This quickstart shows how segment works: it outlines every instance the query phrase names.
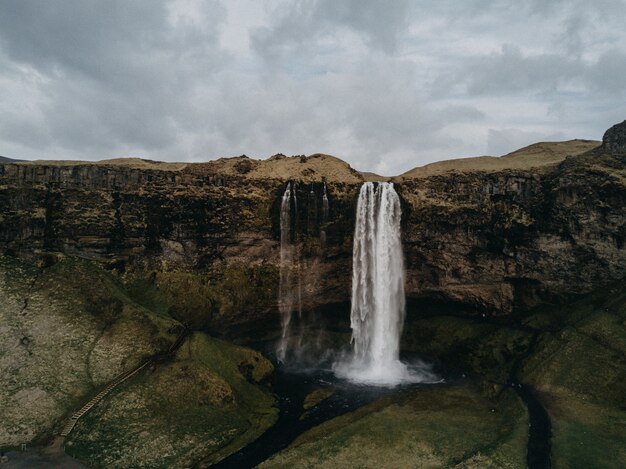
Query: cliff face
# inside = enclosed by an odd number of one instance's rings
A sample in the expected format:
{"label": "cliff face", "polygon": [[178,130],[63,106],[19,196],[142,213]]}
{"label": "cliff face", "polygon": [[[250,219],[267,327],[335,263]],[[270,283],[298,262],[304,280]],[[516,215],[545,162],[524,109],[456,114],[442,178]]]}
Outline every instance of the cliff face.
{"label": "cliff face", "polygon": [[626,197],[624,180],[609,167],[615,160],[611,157],[602,160],[596,157],[581,156],[568,159],[556,167],[542,173],[512,170],[488,174],[482,173],[447,175],[403,182],[402,193],[410,201],[405,233],[409,291],[418,295],[433,295],[501,313],[511,312],[515,307],[523,308],[568,294],[583,292],[624,276]]}
{"label": "cliff face", "polygon": [[[279,155],[263,162],[240,157],[205,163],[173,164],[134,160],[114,160],[96,163],[69,162],[0,163],[0,253],[52,261],[59,253],[92,259],[125,273],[126,278],[143,278],[160,287],[180,314],[205,317],[212,328],[254,320],[276,311],[280,234],[280,202],[287,181],[296,182],[297,214],[293,227],[300,257],[303,310],[350,300],[351,254],[355,203],[360,184],[373,176],[358,173],[340,160],[326,155],[286,158]],[[597,142],[577,141],[535,145],[501,158],[481,158],[440,163],[393,178],[403,203],[403,233],[407,270],[407,294],[410,299],[438,299],[490,314],[502,314],[574,293],[581,293],[626,275],[626,162],[612,142],[597,148]],[[327,220],[322,216],[322,184],[326,184],[330,209]],[[192,296],[203,296],[194,303]]]}

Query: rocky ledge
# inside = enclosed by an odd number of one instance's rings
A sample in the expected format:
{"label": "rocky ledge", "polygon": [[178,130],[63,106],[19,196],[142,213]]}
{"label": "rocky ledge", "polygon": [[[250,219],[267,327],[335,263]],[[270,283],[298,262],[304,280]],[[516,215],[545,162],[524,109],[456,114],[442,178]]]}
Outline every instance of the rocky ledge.
{"label": "rocky ledge", "polygon": [[[352,237],[355,203],[359,186],[366,180],[393,180],[401,197],[403,208],[403,229],[409,302],[436,299],[468,311],[491,315],[506,314],[547,301],[556,301],[609,283],[626,275],[626,167],[623,155],[625,122],[608,130],[602,143],[581,140],[535,144],[502,157],[482,157],[435,163],[390,179],[356,171],[343,161],[328,155],[292,156],[277,155],[267,160],[254,160],[244,156],[201,163],[163,163],[144,160],[0,162],[0,254],[34,259],[47,265],[66,255],[94,260],[119,273],[129,285],[158,287],[173,316],[194,326],[225,332],[270,316],[275,313],[280,255],[280,201],[288,181],[295,185],[298,204],[292,227],[300,258],[303,309],[310,310],[349,301]],[[322,195],[325,185],[329,202],[329,217],[322,217]]]}

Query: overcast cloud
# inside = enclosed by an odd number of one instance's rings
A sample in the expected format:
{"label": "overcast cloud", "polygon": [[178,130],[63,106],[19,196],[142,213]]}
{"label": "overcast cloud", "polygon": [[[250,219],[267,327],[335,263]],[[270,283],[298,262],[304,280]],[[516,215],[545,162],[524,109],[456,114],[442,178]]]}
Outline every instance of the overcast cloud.
{"label": "overcast cloud", "polygon": [[242,154],[261,159],[278,152],[289,154],[333,153],[357,168],[391,175],[437,160],[486,154],[503,154],[539,140],[600,139],[605,128],[626,118],[626,0],[532,0],[525,2],[509,0],[424,1],[328,0],[290,1],[268,0],[131,0],[0,0],[0,155],[29,159],[103,159],[129,155],[159,160],[198,161]]}

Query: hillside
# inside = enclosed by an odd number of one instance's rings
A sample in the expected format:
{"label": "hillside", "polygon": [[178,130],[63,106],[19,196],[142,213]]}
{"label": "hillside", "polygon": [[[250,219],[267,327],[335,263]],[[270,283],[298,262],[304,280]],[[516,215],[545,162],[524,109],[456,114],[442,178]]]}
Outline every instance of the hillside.
{"label": "hillside", "polygon": [[500,157],[488,156],[473,157],[442,161],[433,163],[407,171],[394,179],[401,180],[411,178],[420,178],[452,172],[468,172],[472,171],[483,172],[492,172],[510,169],[521,170],[540,169],[557,164],[570,155],[575,156],[589,151],[599,146],[601,142],[586,140],[572,140],[560,142],[544,142],[533,144]]}
{"label": "hillside", "polygon": [[2,156],[0,156],[0,163],[13,163],[23,161],[21,160],[17,160]]}
{"label": "hillside", "polygon": [[[205,172],[222,176],[244,177],[249,180],[264,179],[297,180],[303,182],[317,182],[321,180],[330,180],[351,183],[392,180],[398,182],[413,178],[420,178],[452,172],[493,172],[505,170],[541,170],[559,163],[567,157],[581,154],[597,148],[601,142],[586,140],[572,140],[560,142],[540,142],[499,157],[485,156],[462,158],[437,162],[412,169],[398,176],[392,177],[381,176],[371,172],[360,172],[353,168],[346,162],[332,155],[321,154],[288,156],[278,154],[266,159],[253,159],[246,156],[227,157],[205,162],[163,162],[131,157],[109,159],[97,161],[55,160],[41,160],[21,162],[21,164],[32,166],[67,167],[84,166],[112,167],[145,170],[170,171],[181,171],[186,169],[192,172]],[[19,161],[0,157],[0,162],[11,163]]]}

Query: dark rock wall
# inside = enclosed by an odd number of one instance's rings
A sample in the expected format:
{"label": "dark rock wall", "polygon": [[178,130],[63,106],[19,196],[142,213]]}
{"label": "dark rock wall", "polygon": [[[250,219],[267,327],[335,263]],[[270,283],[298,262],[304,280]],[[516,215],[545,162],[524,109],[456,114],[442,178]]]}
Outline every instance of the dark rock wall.
{"label": "dark rock wall", "polygon": [[626,275],[626,251],[624,247],[626,212],[626,189],[622,178],[603,165],[594,169],[592,156],[582,156],[566,160],[557,168],[543,174],[518,171],[434,177],[406,182],[402,187],[402,195],[412,200],[404,231],[408,273],[408,289],[411,295],[437,297],[474,306],[476,310],[506,313],[547,301],[554,301],[565,295],[581,293]]}
{"label": "dark rock wall", "polygon": [[615,125],[606,131],[603,137],[603,143],[601,149],[609,153],[620,154],[626,154],[626,121]]}
{"label": "dark rock wall", "polygon": [[[433,298],[459,304],[471,311],[502,314],[575,293],[581,293],[626,275],[626,192],[623,160],[606,153],[571,157],[558,166],[540,171],[467,172],[400,180],[396,183],[403,203],[403,235],[407,268],[407,293],[410,299]],[[219,272],[231,265],[279,267],[280,201],[287,181],[272,178],[258,179],[215,173],[210,165],[196,164],[179,171],[144,169],[112,165],[78,164],[70,167],[39,164],[0,164],[0,252],[28,258],[56,252],[93,259],[118,270],[151,271]],[[330,203],[329,220],[321,219],[322,182],[297,184],[298,210],[294,239],[300,249],[304,310],[350,299],[352,232],[359,184],[326,178]],[[219,321],[240,321],[275,311],[277,305],[264,303],[255,310],[237,311],[237,319],[220,316]],[[320,229],[326,231],[326,244],[320,238]]]}

